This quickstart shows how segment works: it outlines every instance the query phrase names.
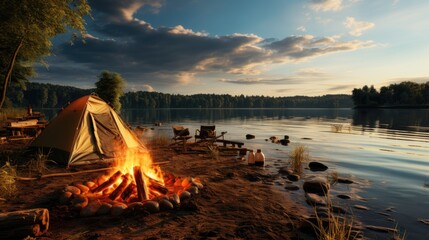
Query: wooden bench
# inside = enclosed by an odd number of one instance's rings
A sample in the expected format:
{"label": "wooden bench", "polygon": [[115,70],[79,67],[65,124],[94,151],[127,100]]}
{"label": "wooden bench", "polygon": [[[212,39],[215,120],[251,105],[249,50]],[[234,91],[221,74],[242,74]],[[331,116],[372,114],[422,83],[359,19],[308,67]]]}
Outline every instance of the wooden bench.
{"label": "wooden bench", "polygon": [[230,146],[235,147],[237,144],[238,148],[240,148],[245,144],[242,142],[234,141],[221,139],[217,139],[216,142],[218,142],[222,143],[225,148],[228,145],[232,145]]}

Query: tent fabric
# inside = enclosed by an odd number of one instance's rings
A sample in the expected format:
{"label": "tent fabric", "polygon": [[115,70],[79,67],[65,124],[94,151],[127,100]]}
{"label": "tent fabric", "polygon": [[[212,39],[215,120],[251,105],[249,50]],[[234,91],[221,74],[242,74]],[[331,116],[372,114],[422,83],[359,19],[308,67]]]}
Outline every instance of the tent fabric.
{"label": "tent fabric", "polygon": [[126,149],[143,149],[144,147],[132,131],[112,108],[98,96],[93,95],[89,95],[80,98],[72,102],[66,107],[50,122],[39,136],[31,143],[30,147],[37,148],[48,149],[57,159],[52,159],[60,162],[64,162],[68,165],[76,165],[92,163],[98,161],[103,161],[109,158],[114,158],[117,152]]}

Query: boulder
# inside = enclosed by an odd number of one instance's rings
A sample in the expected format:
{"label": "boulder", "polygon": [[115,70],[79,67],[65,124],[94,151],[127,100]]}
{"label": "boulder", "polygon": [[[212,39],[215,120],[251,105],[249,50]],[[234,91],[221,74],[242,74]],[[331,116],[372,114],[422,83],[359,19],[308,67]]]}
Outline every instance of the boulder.
{"label": "boulder", "polygon": [[281,145],[287,146],[290,142],[290,140],[286,139],[281,139],[280,142]]}
{"label": "boulder", "polygon": [[337,195],[338,198],[343,199],[350,199],[352,198],[348,195],[342,194]]}
{"label": "boulder", "polygon": [[96,214],[99,215],[105,215],[109,213],[112,207],[112,205],[108,203],[102,203],[98,210],[97,210]]}
{"label": "boulder", "polygon": [[154,213],[159,212],[160,209],[159,204],[158,202],[154,201],[148,201],[143,204],[143,208],[150,213]]}
{"label": "boulder", "polygon": [[309,165],[308,165],[311,171],[324,171],[328,169],[329,168],[325,165],[319,162],[313,162],[315,161],[311,162],[310,161]]}
{"label": "boulder", "polygon": [[91,202],[80,211],[80,216],[83,217],[87,217],[96,215],[96,214],[98,210],[101,206],[101,203],[98,201],[95,201]]}
{"label": "boulder", "polygon": [[166,199],[164,199],[160,201],[159,204],[159,208],[162,210],[170,210],[174,209],[174,207],[172,203],[168,200]]}
{"label": "boulder", "polygon": [[338,177],[336,180],[337,183],[347,184],[351,184],[354,183],[352,180],[344,178]]}
{"label": "boulder", "polygon": [[63,192],[60,197],[59,200],[60,204],[66,205],[67,204],[70,202],[70,199],[73,194],[71,192],[67,191],[65,192]]}
{"label": "boulder", "polygon": [[123,204],[119,204],[112,206],[110,210],[110,214],[113,216],[118,216],[122,215],[127,208],[127,205]]}
{"label": "boulder", "polygon": [[330,185],[326,178],[318,177],[316,177],[305,181],[303,185],[303,188],[306,193],[315,193],[319,195],[327,195],[329,191],[330,187]]}

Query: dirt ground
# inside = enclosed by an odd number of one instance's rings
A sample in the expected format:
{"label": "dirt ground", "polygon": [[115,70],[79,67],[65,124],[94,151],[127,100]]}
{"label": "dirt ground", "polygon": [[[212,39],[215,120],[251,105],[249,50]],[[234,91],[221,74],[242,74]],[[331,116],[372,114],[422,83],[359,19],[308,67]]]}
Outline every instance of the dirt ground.
{"label": "dirt ground", "polygon": [[[61,206],[58,201],[59,195],[63,188],[72,182],[92,180],[100,176],[103,172],[62,177],[54,177],[31,181],[18,181],[19,194],[14,200],[0,201],[0,211],[4,212],[39,207],[49,208],[50,214],[50,223],[49,232],[44,236],[37,239],[215,239],[310,239],[314,238],[299,230],[304,216],[308,215],[307,210],[302,206],[291,201],[285,192],[281,192],[274,187],[274,181],[279,176],[271,175],[262,168],[248,166],[246,162],[234,156],[222,156],[218,159],[214,159],[203,154],[191,153],[178,153],[171,149],[165,147],[150,150],[155,162],[168,162],[161,165],[163,171],[172,173],[177,176],[189,177],[198,177],[204,185],[199,194],[192,197],[191,201],[179,209],[152,214],[130,213],[117,217],[107,216],[79,217],[77,213],[67,206]],[[68,170],[56,168],[49,171],[58,172]]]}

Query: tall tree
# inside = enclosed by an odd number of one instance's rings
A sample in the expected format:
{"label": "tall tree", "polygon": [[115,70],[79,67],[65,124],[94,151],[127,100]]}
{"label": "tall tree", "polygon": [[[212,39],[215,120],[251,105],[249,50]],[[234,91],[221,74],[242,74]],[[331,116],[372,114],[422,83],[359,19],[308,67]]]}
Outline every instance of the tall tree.
{"label": "tall tree", "polygon": [[119,113],[121,108],[120,98],[123,94],[123,90],[125,83],[125,81],[119,73],[111,72],[107,71],[103,71],[99,77],[99,81],[95,83],[96,87],[96,92],[100,97],[111,105],[115,110],[115,111]]}
{"label": "tall tree", "polygon": [[52,43],[51,39],[59,34],[71,31],[73,37],[81,35],[85,33],[85,20],[82,18],[90,12],[90,8],[86,0],[0,0],[0,20],[2,27],[0,34],[0,81],[3,80],[0,102],[0,109],[6,98],[7,88],[13,80],[19,81],[23,80],[32,75],[33,71],[32,65],[36,62],[43,62],[43,58],[50,55]]}

